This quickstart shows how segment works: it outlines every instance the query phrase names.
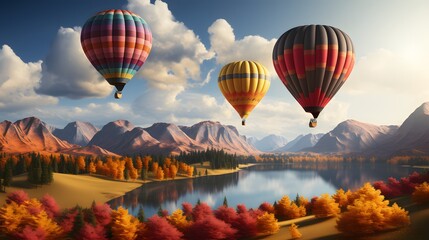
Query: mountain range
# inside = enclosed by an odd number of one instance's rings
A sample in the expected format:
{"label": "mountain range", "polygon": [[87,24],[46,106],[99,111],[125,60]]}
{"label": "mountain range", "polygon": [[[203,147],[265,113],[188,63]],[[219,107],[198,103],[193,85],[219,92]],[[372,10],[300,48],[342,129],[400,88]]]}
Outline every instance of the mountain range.
{"label": "mountain range", "polygon": [[301,135],[289,142],[284,137],[276,135],[269,135],[259,140],[255,138],[242,136],[235,127],[212,121],[205,121],[189,126],[180,126],[170,123],[156,123],[146,128],[137,127],[126,120],[119,120],[106,124],[100,130],[90,123],[77,121],[69,123],[62,129],[53,127],[35,117],[25,118],[12,123],[6,120],[0,123],[0,151],[16,153],[29,152],[33,151],[51,153],[106,155],[145,154],[177,154],[182,151],[203,150],[210,148],[223,149],[227,152],[242,155],[259,154],[263,152],[298,152],[335,153],[361,153],[377,155],[396,154],[429,154],[429,101],[418,107],[400,126],[382,126],[351,120],[347,120],[339,124],[331,131],[325,134],[315,134]]}

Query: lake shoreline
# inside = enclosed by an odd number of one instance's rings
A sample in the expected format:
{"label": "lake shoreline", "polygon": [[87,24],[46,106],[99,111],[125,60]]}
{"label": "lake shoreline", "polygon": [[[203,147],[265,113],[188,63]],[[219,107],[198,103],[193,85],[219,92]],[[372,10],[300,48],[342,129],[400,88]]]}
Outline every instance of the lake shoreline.
{"label": "lake shoreline", "polygon": [[[111,179],[105,176],[93,174],[94,175],[79,175],[54,173],[54,180],[52,184],[34,187],[33,185],[27,182],[27,175],[25,174],[14,177],[11,186],[6,188],[6,192],[0,192],[0,202],[4,204],[8,193],[18,190],[24,190],[30,198],[34,198],[41,199],[46,193],[54,198],[61,209],[70,208],[78,205],[82,207],[90,207],[93,201],[100,203],[106,203],[140,187],[147,183],[172,181],[197,178],[202,177],[206,177],[206,175],[196,176],[190,177],[181,175],[173,179],[166,179],[160,180],[154,179],[144,180],[138,179],[134,181],[118,180]],[[207,169],[209,176],[224,175],[234,173],[246,168],[256,165],[252,164],[241,165],[240,163],[239,168],[233,169],[215,169],[217,170]]]}

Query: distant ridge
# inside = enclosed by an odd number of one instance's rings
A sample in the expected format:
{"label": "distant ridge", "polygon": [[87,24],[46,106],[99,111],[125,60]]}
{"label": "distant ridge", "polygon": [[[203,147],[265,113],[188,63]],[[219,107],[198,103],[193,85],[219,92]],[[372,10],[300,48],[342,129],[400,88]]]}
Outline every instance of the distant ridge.
{"label": "distant ridge", "polygon": [[228,153],[242,155],[256,155],[265,152],[296,152],[337,153],[355,153],[375,155],[416,154],[429,154],[429,101],[414,110],[401,126],[382,126],[351,120],[347,120],[338,124],[334,129],[325,134],[315,134],[301,135],[288,143],[285,138],[275,135],[270,135],[260,140],[255,138],[242,136],[235,127],[212,121],[203,121],[191,126],[180,126],[170,123],[155,123],[151,126],[146,128],[136,127],[130,122],[126,120],[119,120],[108,123],[99,130],[90,123],[78,121],[72,122],[62,129],[55,128],[35,117],[29,117],[13,122],[5,120],[0,123],[0,151],[13,153],[36,152],[99,155],[156,154],[178,154],[183,151],[204,150],[209,148],[222,149]]}

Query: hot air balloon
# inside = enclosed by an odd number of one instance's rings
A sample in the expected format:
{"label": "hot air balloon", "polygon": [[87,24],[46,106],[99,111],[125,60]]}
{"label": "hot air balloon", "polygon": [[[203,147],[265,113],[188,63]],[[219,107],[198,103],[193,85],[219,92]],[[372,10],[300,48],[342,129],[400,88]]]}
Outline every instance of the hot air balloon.
{"label": "hot air balloon", "polygon": [[144,63],[150,52],[152,44],[152,35],[147,23],[139,16],[127,10],[115,10],[113,9],[100,12],[88,19],[82,28],[81,37],[81,44],[84,52],[91,63],[102,76],[106,79],[108,83],[115,86],[117,90],[114,97],[118,99],[122,97],[122,91],[125,85],[134,75]]}
{"label": "hot air balloon", "polygon": [[242,125],[245,125],[245,121],[251,112],[260,101],[264,97],[270,86],[270,81],[266,67],[259,63],[252,61],[238,61],[236,62],[232,62],[224,66],[219,73],[218,81],[218,85],[222,93],[227,100],[235,109],[242,119]]}
{"label": "hot air balloon", "polygon": [[277,41],[274,47],[272,56],[275,70],[285,86],[305,111],[311,113],[314,117],[310,120],[309,127],[317,127],[317,118],[323,109],[342,86],[349,76],[352,70],[355,60],[354,48],[351,40],[349,36],[341,30],[334,27],[322,25],[306,25],[293,28],[284,33]]}

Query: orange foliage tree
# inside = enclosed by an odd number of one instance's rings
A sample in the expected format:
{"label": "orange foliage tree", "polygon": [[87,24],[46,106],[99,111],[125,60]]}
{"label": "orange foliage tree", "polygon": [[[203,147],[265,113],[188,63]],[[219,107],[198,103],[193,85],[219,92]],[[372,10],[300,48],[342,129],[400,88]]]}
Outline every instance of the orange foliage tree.
{"label": "orange foliage tree", "polygon": [[345,210],[347,206],[349,203],[349,198],[351,194],[351,191],[349,190],[348,189],[346,193],[342,188],[341,188],[336,191],[336,192],[332,197],[337,204],[338,202],[338,204],[341,209],[341,210]]}
{"label": "orange foliage tree", "polygon": [[161,180],[165,179],[164,178],[164,170],[163,172],[162,168],[157,168],[156,177],[156,179]]}
{"label": "orange foliage tree", "polygon": [[412,200],[415,202],[420,204],[429,203],[429,185],[427,182],[423,182],[423,183],[415,187],[415,189],[412,195]]}
{"label": "orange foliage tree", "polygon": [[11,202],[7,204],[4,204],[2,208],[0,208],[0,232],[12,237],[13,240],[24,231],[30,227],[32,230],[36,230],[43,232],[46,239],[59,239],[62,235],[62,230],[58,224],[51,218],[43,208],[42,204],[36,199],[32,199],[22,202],[24,203],[19,204],[15,202]]}
{"label": "orange foliage tree", "polygon": [[317,198],[313,204],[312,209],[312,213],[318,218],[333,216],[337,216],[340,212],[339,204],[335,202],[336,201],[332,198],[331,198],[329,194],[322,194],[321,197]]}
{"label": "orange foliage tree", "polygon": [[274,207],[276,217],[280,220],[284,220],[297,218],[302,217],[306,215],[306,210],[304,206],[299,206],[295,203],[291,201],[290,200],[288,196],[283,196]]}
{"label": "orange foliage tree", "polygon": [[288,229],[291,236],[291,239],[296,239],[301,238],[302,234],[299,232],[298,227],[298,226],[293,223]]}
{"label": "orange foliage tree", "polygon": [[257,228],[259,233],[264,235],[273,234],[279,231],[279,227],[278,222],[273,213],[264,212],[263,214],[257,217]]}
{"label": "orange foliage tree", "polygon": [[349,202],[354,201],[347,207],[347,211],[341,215],[337,221],[337,229],[342,232],[348,235],[361,235],[368,234],[384,230],[396,228],[408,225],[410,222],[408,212],[401,208],[395,203],[390,208],[388,200],[384,200],[384,197],[379,190],[377,190],[368,183],[365,184],[365,185],[355,192],[350,195]]}

